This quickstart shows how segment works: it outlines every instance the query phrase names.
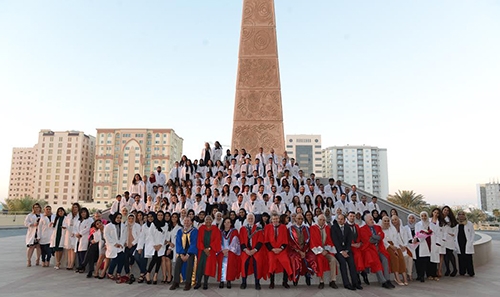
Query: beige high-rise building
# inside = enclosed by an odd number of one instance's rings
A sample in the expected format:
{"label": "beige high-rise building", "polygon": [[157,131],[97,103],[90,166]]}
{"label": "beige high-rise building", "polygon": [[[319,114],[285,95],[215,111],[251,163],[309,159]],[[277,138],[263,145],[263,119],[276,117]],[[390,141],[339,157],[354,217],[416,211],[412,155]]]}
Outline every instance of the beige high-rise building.
{"label": "beige high-rise building", "polygon": [[46,200],[50,205],[68,207],[71,203],[79,201],[86,202],[92,202],[92,188],[95,147],[95,137],[87,135],[79,131],[72,131],[56,132],[49,130],[42,130],[39,134],[39,138],[37,146],[35,167],[34,190],[34,194],[35,198]]}
{"label": "beige high-rise building", "polygon": [[129,190],[134,174],[139,173],[142,177],[144,174],[149,175],[157,166],[161,166],[164,173],[167,175],[170,169],[176,161],[180,160],[182,153],[183,139],[178,136],[172,129],[97,129],[97,139],[94,178],[94,193],[93,197],[95,203],[102,204],[109,203],[117,195]]}
{"label": "beige high-rise building", "polygon": [[13,148],[10,179],[8,198],[10,199],[17,198],[23,198],[26,196],[33,197],[33,189],[34,183],[33,181],[35,169],[35,165],[36,147],[30,148]]}

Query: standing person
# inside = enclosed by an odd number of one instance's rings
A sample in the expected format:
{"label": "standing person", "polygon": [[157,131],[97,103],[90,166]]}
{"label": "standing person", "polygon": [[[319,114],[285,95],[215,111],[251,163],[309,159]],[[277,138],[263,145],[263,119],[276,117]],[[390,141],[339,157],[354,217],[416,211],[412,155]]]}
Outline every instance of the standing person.
{"label": "standing person", "polygon": [[155,176],[155,183],[159,188],[159,186],[163,186],[165,185],[167,181],[166,176],[162,171],[162,167],[161,166],[157,166],[157,170],[154,172]]}
{"label": "standing person", "polygon": [[[435,233],[437,247],[436,248],[439,254],[438,257],[434,263],[436,263],[436,277],[442,277],[442,266],[444,261],[444,257],[446,253],[446,249],[443,244],[444,232],[445,221],[441,211],[439,208],[434,208],[431,213],[432,214],[431,223],[434,224],[436,235]],[[432,260],[431,258],[431,262],[433,262]]]}
{"label": "standing person", "polygon": [[41,251],[39,240],[40,240],[40,235],[38,232],[38,228],[41,217],[41,208],[40,204],[36,203],[32,207],[32,212],[25,217],[24,224],[27,228],[28,227],[26,236],[27,254],[27,267],[31,267],[31,262],[34,251],[36,250],[36,266],[40,265],[40,261]]}
{"label": "standing person", "polygon": [[64,244],[64,240],[67,227],[65,223],[66,212],[65,212],[64,208],[60,207],[57,210],[52,226],[54,229],[51,237],[50,246],[53,250],[55,255],[56,262],[54,268],[56,269],[60,269],[61,262],[63,254]]}
{"label": "standing person", "polygon": [[123,225],[126,230],[126,239],[124,252],[125,256],[124,266],[125,272],[131,283],[135,280],[134,274],[130,274],[132,266],[135,260],[134,255],[137,248],[138,243],[141,233],[141,226],[136,222],[136,218],[134,214],[129,214],[127,218],[127,223]]}
{"label": "standing person", "polygon": [[[161,210],[156,213],[155,218],[149,229],[149,234],[147,235],[145,247],[145,258],[151,258],[151,261],[147,270],[146,279],[147,284],[157,284],[158,274],[162,264],[162,259],[165,254],[165,244],[167,233],[168,228],[164,219],[165,213]],[[153,271],[153,267],[155,269],[154,274],[151,280],[151,272]]]}
{"label": "standing person", "polygon": [[180,223],[179,213],[174,213],[171,215],[171,219],[168,225],[168,232],[167,241],[168,247],[167,247],[170,252],[171,257],[167,257],[167,269],[170,268],[169,277],[165,282],[169,284],[173,281],[172,267],[175,267],[175,262],[177,259],[176,247],[177,237],[178,232],[182,229],[183,226]]}
{"label": "standing person", "polygon": [[457,248],[459,264],[459,272],[461,276],[465,275],[467,273],[471,278],[475,275],[472,255],[474,254],[474,243],[475,233],[472,222],[468,221],[466,215],[464,211],[460,210],[457,214],[458,220],[458,231],[455,242]]}
{"label": "standing person", "polygon": [[412,256],[411,255],[412,260],[410,265],[407,261],[407,263],[406,268],[407,266],[407,274],[411,282],[413,279],[413,265],[415,265],[417,257],[416,248],[413,246],[414,240],[413,240],[416,234],[415,231],[415,226],[417,222],[417,216],[413,214],[409,214],[407,217],[407,224],[404,228],[407,230],[405,231],[406,235],[405,240],[408,245],[408,249]]}
{"label": "standing person", "polygon": [[219,141],[215,141],[214,146],[212,157],[212,161],[215,163],[216,161],[220,161],[222,156],[222,151],[223,149]]}
{"label": "standing person", "polygon": [[[104,229],[104,236],[106,251],[106,257],[110,259],[110,263],[109,268],[107,274],[109,279],[120,281],[120,274],[123,268],[124,263],[125,259],[124,248],[127,236],[126,233],[126,229],[122,223],[122,214],[116,213],[110,220],[110,224],[106,225]],[[114,275],[115,268],[117,268],[117,273],[118,274]]]}
{"label": "standing person", "polygon": [[439,258],[439,254],[437,250],[436,251],[434,224],[430,224],[430,221],[427,212],[424,211],[420,213],[421,222],[420,220],[415,226],[415,236],[413,242],[415,243],[419,243],[415,251],[416,257],[417,280],[424,282],[426,273],[429,279],[433,280],[436,275],[436,267],[431,261]]}
{"label": "standing person", "polygon": [[[86,255],[84,263],[80,264],[80,267],[88,266],[88,271],[87,278],[91,278],[92,276],[97,277],[98,273],[94,275],[94,265],[98,260],[103,244],[103,240],[102,236],[104,228],[103,222],[99,219],[92,222],[91,232],[89,238],[89,244]],[[99,270],[99,267],[96,269]]]}
{"label": "standing person", "polygon": [[[336,258],[339,264],[343,282],[344,288],[351,290],[362,289],[357,272],[351,247],[352,241],[352,232],[348,225],[345,224],[345,216],[342,214],[338,214],[331,227],[331,237],[337,251]],[[352,279],[349,281],[348,273]]]}
{"label": "standing person", "polygon": [[268,251],[270,282],[269,289],[274,289],[275,285],[275,274],[278,273],[283,272],[283,287],[289,290],[288,280],[288,276],[293,273],[287,251],[286,249],[288,245],[288,231],[286,225],[280,223],[280,217],[274,213],[271,219],[271,223],[266,226],[264,230],[266,247]]}
{"label": "standing person", "polygon": [[324,273],[329,270],[330,272],[330,279],[329,286],[332,288],[337,289],[336,281],[337,271],[337,262],[335,258],[335,253],[336,251],[330,235],[330,227],[326,223],[326,217],[322,214],[318,216],[318,222],[310,228],[311,239],[310,244],[311,250],[316,254],[318,265],[318,276],[320,280],[318,287],[320,289],[324,289]]}
{"label": "standing person", "polygon": [[[445,267],[446,269],[445,276],[455,277],[458,271],[457,269],[456,260],[453,252],[455,249],[455,240],[457,232],[458,226],[458,222],[453,212],[448,205],[442,208],[442,213],[444,217],[445,224],[444,228],[443,245],[446,250],[445,259]],[[450,262],[453,268],[453,271],[450,271]]]}
{"label": "standing person", "polygon": [[203,290],[208,290],[208,280],[210,276],[216,277],[217,255],[221,250],[221,237],[220,230],[212,224],[214,219],[209,215],[207,215],[204,220],[204,224],[199,227],[198,232],[197,246],[198,250],[198,259],[196,277],[196,284],[194,288],[195,289],[201,288],[202,277],[203,275]]}
{"label": "standing person", "polygon": [[[133,179],[129,189],[130,194],[130,198],[134,199],[136,195],[143,196],[146,191],[146,187],[144,183],[140,174],[138,173],[136,173]],[[133,203],[128,203],[131,204]]]}
{"label": "standing person", "polygon": [[85,272],[85,267],[81,265],[84,263],[85,256],[88,248],[89,242],[89,236],[91,225],[92,227],[93,220],[90,216],[89,212],[87,208],[81,208],[79,215],[79,219],[75,227],[75,236],[77,239],[77,244],[75,250],[76,254],[77,253],[79,265],[76,270],[76,272],[81,273]]}
{"label": "standing person", "polygon": [[75,236],[75,232],[76,232],[75,228],[79,220],[79,213],[81,208],[78,203],[73,203],[71,211],[66,217],[66,222],[65,224],[67,228],[65,234],[64,248],[67,250],[67,270],[73,270],[75,263],[76,253],[75,255],[75,250],[77,247],[77,239]]}
{"label": "standing person", "polygon": [[295,221],[289,229],[289,242],[288,251],[293,273],[290,277],[293,281],[293,285],[296,286],[301,275],[305,275],[307,285],[311,286],[311,275],[317,274],[317,262],[315,254],[311,251],[309,246],[311,235],[310,237],[309,227],[304,224],[304,216],[301,214],[297,214]]}
{"label": "standing person", "polygon": [[227,218],[223,222],[221,233],[222,242],[221,251],[218,255],[218,268],[219,288],[224,288],[224,281],[228,289],[232,288],[231,287],[231,282],[240,277],[240,261],[239,257],[241,253],[241,248],[237,230],[236,230],[232,224],[231,219]]}
{"label": "standing person", "polygon": [[208,142],[205,142],[205,145],[203,149],[201,154],[201,158],[204,162],[204,164],[207,164],[210,159],[211,161],[212,157],[212,151]]}
{"label": "standing person", "polygon": [[137,223],[140,225],[141,229],[139,238],[134,256],[137,263],[140,271],[140,275],[138,279],[138,283],[143,283],[145,280],[145,276],[147,272],[147,258],[145,258],[145,248],[146,238],[149,233],[149,228],[154,220],[153,213],[147,215],[146,221],[142,220],[143,216],[142,212],[137,212]]}
{"label": "standing person", "polygon": [[40,219],[38,227],[38,233],[40,237],[40,243],[42,263],[42,267],[50,267],[50,262],[52,251],[50,247],[50,242],[52,237],[53,229],[54,231],[53,225],[55,217],[50,206],[46,205],[44,209],[44,215]]}
{"label": "standing person", "polygon": [[[262,228],[259,224],[255,224],[255,215],[251,213],[247,215],[244,213],[246,217],[246,220],[240,220],[242,225],[240,229],[240,240],[242,253],[241,254],[241,267],[242,283],[240,286],[241,289],[246,289],[247,285],[247,277],[253,273],[255,278],[255,290],[261,290],[260,279],[264,277],[265,278],[267,274],[267,270],[265,269],[267,260],[265,256],[265,251],[262,250],[264,242],[264,232]],[[243,209],[239,212],[244,211]]]}
{"label": "standing person", "polygon": [[[179,287],[181,274],[184,274],[185,284],[184,291],[189,291],[191,288],[195,258],[198,252],[197,247],[198,230],[194,228],[192,220],[188,217],[185,217],[183,223],[184,227],[177,232],[175,246],[177,258],[175,261],[174,276],[174,282],[170,288],[170,290],[175,290]],[[185,274],[181,272],[185,270]]]}

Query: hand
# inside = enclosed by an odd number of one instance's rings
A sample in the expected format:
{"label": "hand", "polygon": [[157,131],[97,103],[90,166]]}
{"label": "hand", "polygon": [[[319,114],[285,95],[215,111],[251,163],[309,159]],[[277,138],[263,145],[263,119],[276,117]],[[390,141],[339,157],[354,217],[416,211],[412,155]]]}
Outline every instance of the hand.
{"label": "hand", "polygon": [[188,260],[189,256],[187,255],[181,255],[181,259],[184,263],[185,262]]}
{"label": "hand", "polygon": [[402,245],[400,245],[400,248],[403,252],[406,248],[406,247]]}
{"label": "hand", "polygon": [[413,245],[414,244],[417,242],[415,238],[412,240]]}
{"label": "hand", "polygon": [[171,242],[170,245],[172,248],[175,248],[175,244]]}
{"label": "hand", "polygon": [[344,256],[344,258],[348,258],[349,256],[347,252],[345,251],[341,251],[342,256]]}
{"label": "hand", "polygon": [[359,248],[361,244],[362,243],[354,243],[353,242],[352,247]]}
{"label": "hand", "polygon": [[228,250],[226,249],[222,251],[222,252],[224,256],[228,256]]}
{"label": "hand", "polygon": [[250,251],[247,249],[244,250],[244,251],[248,256],[252,256],[251,251]]}
{"label": "hand", "polygon": [[53,227],[53,223],[51,222],[49,225],[49,227]]}
{"label": "hand", "polygon": [[167,250],[166,255],[170,255],[172,252],[172,250],[168,249]]}
{"label": "hand", "polygon": [[320,253],[324,256],[326,256],[328,253],[328,251],[324,250]]}
{"label": "hand", "polygon": [[301,258],[305,258],[305,252],[299,251],[299,253],[301,257]]}
{"label": "hand", "polygon": [[447,233],[452,237],[456,236],[454,235],[456,234]]}
{"label": "hand", "polygon": [[92,240],[91,243],[94,244],[97,242],[94,240]]}
{"label": "hand", "polygon": [[121,248],[121,246],[122,245],[118,244],[113,245],[117,248]]}
{"label": "hand", "polygon": [[210,249],[209,248],[205,248],[204,250],[204,254],[205,253],[207,257],[210,256]]}
{"label": "hand", "polygon": [[142,249],[138,249],[137,251],[140,256],[142,253]]}
{"label": "hand", "polygon": [[250,253],[251,253],[250,256],[252,256],[258,251],[255,249],[253,250],[251,250]]}

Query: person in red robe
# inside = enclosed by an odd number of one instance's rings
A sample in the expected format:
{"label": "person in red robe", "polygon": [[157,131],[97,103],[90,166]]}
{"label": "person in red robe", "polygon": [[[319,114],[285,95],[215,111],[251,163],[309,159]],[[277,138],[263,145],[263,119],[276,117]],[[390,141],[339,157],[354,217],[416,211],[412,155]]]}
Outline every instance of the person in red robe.
{"label": "person in red robe", "polygon": [[247,285],[247,279],[248,275],[254,274],[255,280],[255,290],[261,290],[260,279],[262,278],[267,279],[267,261],[266,252],[264,246],[264,233],[263,229],[259,224],[255,224],[255,215],[251,213],[247,215],[246,223],[248,223],[240,228],[241,257],[240,255],[241,267],[242,283],[240,286],[241,289],[246,289]]}
{"label": "person in red robe", "polygon": [[347,217],[347,224],[351,229],[353,236],[352,235],[353,240],[352,241],[351,248],[357,272],[361,274],[366,285],[370,284],[366,273],[364,264],[363,255],[360,249],[361,245],[360,232],[360,227],[355,222],[356,216],[356,212],[350,211]]}
{"label": "person in red robe", "polygon": [[201,287],[201,278],[203,275],[203,288],[204,290],[208,289],[208,280],[210,276],[215,277],[217,269],[217,255],[221,250],[221,236],[220,231],[217,227],[212,225],[213,220],[211,216],[207,215],[204,221],[205,224],[200,226],[198,233],[197,244],[198,252],[196,282],[194,289],[197,289]]}
{"label": "person in red robe", "polygon": [[330,281],[329,286],[332,288],[337,289],[336,281],[337,271],[337,261],[335,257],[336,250],[330,236],[330,227],[326,223],[326,217],[322,214],[318,216],[318,223],[311,226],[310,231],[311,236],[310,245],[311,250],[316,254],[318,265],[318,269],[317,274],[321,281],[318,286],[319,290],[324,288],[324,274],[326,271],[330,271]]}
{"label": "person in red robe", "polygon": [[275,285],[275,274],[278,273],[283,272],[283,287],[287,289],[291,287],[288,284],[288,275],[292,275],[292,270],[286,249],[288,244],[288,230],[286,226],[280,223],[280,217],[274,213],[271,219],[271,223],[266,226],[264,230],[265,238],[265,244],[268,251],[268,257],[270,280],[270,289],[274,289]]}
{"label": "person in red robe", "polygon": [[360,228],[360,237],[361,243],[360,250],[363,254],[364,260],[364,266],[371,269],[372,272],[377,274],[377,278],[384,288],[390,289],[396,287],[390,282],[389,259],[389,255],[383,243],[384,233],[380,226],[376,225],[372,216],[368,214],[365,217],[365,225]]}
{"label": "person in red robe", "polygon": [[302,214],[297,214],[294,224],[289,229],[289,238],[288,253],[289,255],[293,273],[288,277],[293,281],[293,285],[296,286],[301,275],[305,275],[306,279],[306,285],[310,286],[311,282],[311,275],[317,274],[318,266],[315,254],[311,250],[309,246],[310,240],[310,234],[308,226],[304,225],[303,226],[304,218]]}
{"label": "person in red robe", "polygon": [[222,249],[218,256],[218,274],[219,288],[224,288],[224,282],[227,282],[227,288],[231,288],[231,282],[240,277],[240,258],[241,250],[238,232],[233,226],[230,218],[226,218],[223,222],[223,226],[221,232],[221,237]]}

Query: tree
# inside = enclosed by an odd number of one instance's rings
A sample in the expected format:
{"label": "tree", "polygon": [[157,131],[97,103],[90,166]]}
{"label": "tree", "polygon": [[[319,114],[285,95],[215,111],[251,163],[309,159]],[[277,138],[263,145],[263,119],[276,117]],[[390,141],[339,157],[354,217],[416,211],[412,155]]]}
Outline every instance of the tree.
{"label": "tree", "polygon": [[398,190],[398,192],[393,195],[388,195],[388,201],[389,201],[418,213],[426,208],[429,205],[425,201],[423,195],[414,193],[414,191],[402,190]]}
{"label": "tree", "polygon": [[46,201],[32,198],[28,196],[26,196],[22,198],[5,199],[5,203],[2,203],[4,209],[9,211],[10,212],[31,212],[32,208],[32,207],[35,203],[39,203],[42,207],[43,208],[47,203]]}
{"label": "tree", "polygon": [[466,216],[469,221],[473,223],[483,222],[487,220],[487,214],[480,209],[471,209],[470,212],[466,212]]}
{"label": "tree", "polygon": [[494,217],[498,220],[500,220],[500,210],[498,209],[494,209],[492,212]]}

